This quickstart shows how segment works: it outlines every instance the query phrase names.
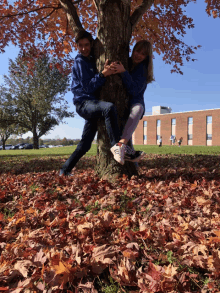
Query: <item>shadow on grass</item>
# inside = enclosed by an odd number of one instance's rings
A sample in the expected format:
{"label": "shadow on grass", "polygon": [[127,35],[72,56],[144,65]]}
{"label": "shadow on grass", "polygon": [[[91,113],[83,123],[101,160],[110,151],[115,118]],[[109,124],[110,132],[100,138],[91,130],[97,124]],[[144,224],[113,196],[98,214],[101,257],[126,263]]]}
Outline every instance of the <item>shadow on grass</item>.
{"label": "shadow on grass", "polygon": [[181,177],[183,181],[184,179],[192,183],[196,180],[204,179],[208,180],[220,180],[220,156],[212,155],[172,155],[148,155],[145,160],[139,163],[140,168],[142,173],[140,176],[141,178],[145,177],[148,181],[175,181]]}
{"label": "shadow on grass", "polygon": [[[59,170],[67,159],[68,159],[69,155],[63,156],[57,156],[57,155],[37,157],[29,156],[22,156],[20,155],[15,157],[9,157],[1,158],[0,163],[0,174],[5,174],[5,173],[17,175],[21,174],[32,173],[47,172],[57,170],[58,173]],[[95,163],[95,157],[89,157],[85,156],[80,160],[76,166],[76,169],[86,169],[90,167],[94,167]]]}
{"label": "shadow on grass", "polygon": [[[184,180],[186,180],[192,183],[196,180],[204,178],[207,180],[220,180],[220,156],[212,155],[181,155],[149,154],[139,163],[140,171],[140,178],[144,178],[149,181],[175,181],[181,177]],[[32,173],[47,172],[56,170],[58,171],[69,156],[56,156],[46,156],[35,158],[28,156],[21,156],[1,158],[0,169],[0,174],[8,173],[16,175],[28,173]],[[76,169],[81,170],[86,170],[89,168],[94,168],[96,161],[95,156],[85,156],[76,164]]]}

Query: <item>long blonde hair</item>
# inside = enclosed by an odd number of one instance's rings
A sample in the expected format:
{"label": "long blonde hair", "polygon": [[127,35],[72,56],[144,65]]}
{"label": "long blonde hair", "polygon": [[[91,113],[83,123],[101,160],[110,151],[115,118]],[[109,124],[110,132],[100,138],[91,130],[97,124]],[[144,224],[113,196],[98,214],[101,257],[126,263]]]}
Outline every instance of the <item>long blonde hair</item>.
{"label": "long blonde hair", "polygon": [[146,54],[145,63],[146,63],[147,73],[147,84],[150,83],[156,79],[154,79],[153,68],[153,53],[152,46],[150,42],[146,40],[141,40],[136,43],[133,49],[132,53],[132,55],[134,51],[139,51],[139,52],[143,50],[143,53]]}

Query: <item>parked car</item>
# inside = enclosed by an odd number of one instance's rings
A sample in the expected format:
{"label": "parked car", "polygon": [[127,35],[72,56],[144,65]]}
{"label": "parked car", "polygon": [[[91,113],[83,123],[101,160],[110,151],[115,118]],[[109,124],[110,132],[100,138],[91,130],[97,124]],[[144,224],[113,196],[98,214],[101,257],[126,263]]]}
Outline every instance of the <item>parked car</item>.
{"label": "parked car", "polygon": [[20,144],[19,149],[24,149],[27,144],[27,143],[21,145]]}
{"label": "parked car", "polygon": [[46,145],[43,145],[39,146],[39,148],[48,148],[48,146]]}
{"label": "parked car", "polygon": [[23,146],[27,143],[21,143],[19,144],[18,144],[14,146],[13,145],[13,149],[19,149],[20,146]]}
{"label": "parked car", "polygon": [[5,146],[5,150],[9,150],[13,149],[13,145],[9,144],[8,144],[6,145]]}
{"label": "parked car", "polygon": [[3,146],[0,146],[0,150],[4,149],[3,148]]}
{"label": "parked car", "polygon": [[30,144],[26,143],[26,144],[19,146],[19,149],[33,149],[33,144]]}
{"label": "parked car", "polygon": [[24,149],[33,149],[33,144],[26,144],[24,147]]}

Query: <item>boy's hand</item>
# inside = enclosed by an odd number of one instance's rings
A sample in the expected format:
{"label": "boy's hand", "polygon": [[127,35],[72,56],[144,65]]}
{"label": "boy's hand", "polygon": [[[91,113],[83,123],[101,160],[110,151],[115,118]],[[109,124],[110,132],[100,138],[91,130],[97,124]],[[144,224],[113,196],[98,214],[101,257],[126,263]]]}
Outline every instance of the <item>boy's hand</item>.
{"label": "boy's hand", "polygon": [[121,73],[126,71],[123,65],[120,61],[115,61],[117,62],[112,62],[110,66],[111,69],[114,70],[114,74]]}
{"label": "boy's hand", "polygon": [[112,68],[111,67],[108,63],[109,63],[109,60],[107,59],[104,65],[104,70],[102,72],[105,77],[108,76],[113,75],[111,74],[115,74],[115,70]]}

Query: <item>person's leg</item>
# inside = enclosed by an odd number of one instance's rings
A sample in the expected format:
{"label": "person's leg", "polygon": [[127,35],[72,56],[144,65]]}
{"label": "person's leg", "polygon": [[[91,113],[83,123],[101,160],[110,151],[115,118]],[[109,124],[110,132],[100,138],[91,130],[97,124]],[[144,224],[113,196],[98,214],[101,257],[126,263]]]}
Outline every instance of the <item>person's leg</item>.
{"label": "person's leg", "polygon": [[[133,150],[135,154],[136,153],[134,149],[133,143],[131,138],[130,140],[130,146],[132,150],[132,152]],[[135,161],[134,163],[137,170],[139,169],[138,161]],[[136,152],[139,153],[139,151]]]}
{"label": "person's leg", "polygon": [[134,132],[143,114],[144,109],[142,105],[140,104],[136,104],[131,107],[131,111],[128,119],[126,124],[121,138],[119,142],[120,142],[126,145],[125,158],[125,160],[134,162],[138,162],[145,154],[144,152],[140,151],[135,151],[134,148],[127,146],[128,141],[131,140],[133,132]]}
{"label": "person's leg", "polygon": [[130,114],[125,126],[122,136],[120,140],[121,143],[127,144],[130,139],[131,139],[132,135],[136,128],[139,122],[141,117],[142,117],[144,109],[142,105],[140,104],[135,104],[131,109]]}
{"label": "person's leg", "polygon": [[94,120],[86,120],[85,123],[81,139],[75,150],[66,162],[65,162],[60,171],[60,175],[65,174],[63,175],[68,175],[82,156],[91,148],[92,141],[94,140],[95,135],[97,131],[97,120],[93,119]]}
{"label": "person's leg", "polygon": [[118,142],[120,138],[120,134],[118,125],[117,120],[117,113],[116,108],[113,103],[103,101],[95,100],[86,100],[82,106],[77,109],[77,113],[82,117],[87,120],[93,119],[104,118],[106,127],[110,142],[111,146],[113,146]]}
{"label": "person's leg", "polygon": [[83,104],[77,107],[77,113],[82,117],[87,120],[92,119],[104,118],[106,127],[110,142],[111,147],[110,149],[116,161],[123,165],[124,163],[125,145],[119,144],[118,143],[118,142],[120,138],[120,134],[118,125],[116,108],[113,103],[95,100],[86,100]]}

